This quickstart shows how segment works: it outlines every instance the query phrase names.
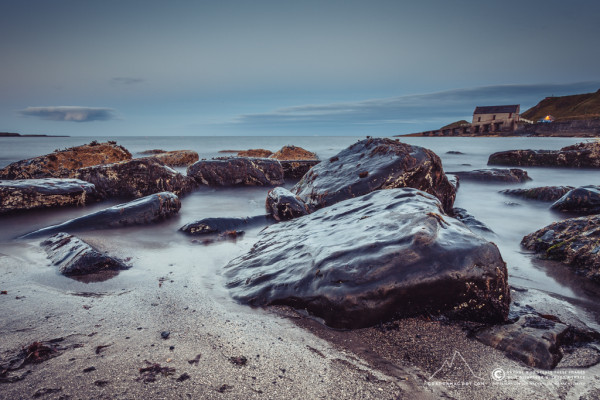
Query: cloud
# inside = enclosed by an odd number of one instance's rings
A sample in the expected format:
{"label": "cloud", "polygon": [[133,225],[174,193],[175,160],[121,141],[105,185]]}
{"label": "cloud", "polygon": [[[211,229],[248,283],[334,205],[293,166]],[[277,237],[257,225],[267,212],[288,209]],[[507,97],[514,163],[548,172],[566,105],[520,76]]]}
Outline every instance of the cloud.
{"label": "cloud", "polygon": [[18,112],[22,115],[25,116],[37,117],[43,119],[57,121],[88,122],[95,121],[103,121],[115,119],[114,110],[110,108],[92,107],[68,106],[50,106],[48,107],[28,107],[25,109]]}
{"label": "cloud", "polygon": [[146,80],[140,78],[124,77],[115,77],[110,80],[110,84],[117,85],[130,85],[142,83]]}
{"label": "cloud", "polygon": [[240,115],[234,120],[235,124],[254,126],[288,126],[292,125],[327,126],[377,125],[381,126],[400,125],[417,125],[445,123],[470,116],[476,106],[488,105],[521,104],[523,111],[548,96],[572,94],[595,91],[600,87],[600,82],[580,82],[567,84],[501,85],[458,89],[426,94],[418,94],[360,101],[319,105],[304,105],[277,109],[266,113]]}

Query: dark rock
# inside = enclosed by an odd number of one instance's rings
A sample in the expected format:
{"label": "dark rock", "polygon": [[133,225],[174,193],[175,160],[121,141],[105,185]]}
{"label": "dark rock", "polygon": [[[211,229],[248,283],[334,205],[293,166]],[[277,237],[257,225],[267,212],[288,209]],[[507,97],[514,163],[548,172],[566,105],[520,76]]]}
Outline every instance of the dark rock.
{"label": "dark rock", "polygon": [[280,161],[285,160],[309,160],[318,161],[318,157],[315,153],[308,151],[300,147],[289,145],[283,147],[278,151],[271,155],[270,158],[276,159]]}
{"label": "dark rock", "polygon": [[446,154],[457,155],[462,155],[465,154],[459,151],[447,151]]}
{"label": "dark rock", "polygon": [[543,201],[556,201],[573,188],[569,186],[547,186],[545,187],[540,187],[525,189],[508,189],[500,191],[501,193],[512,196],[520,197],[528,199]]}
{"label": "dark rock", "polygon": [[238,157],[263,158],[267,158],[273,154],[273,152],[269,150],[263,149],[250,149],[248,150],[238,151],[237,154]]}
{"label": "dark rock", "polygon": [[520,317],[515,323],[490,327],[479,332],[475,335],[478,340],[485,344],[504,352],[511,358],[519,360],[529,366],[549,370],[553,369],[561,359],[563,355],[560,346],[561,342],[568,332],[568,326],[559,322],[529,314]]}
{"label": "dark rock", "polygon": [[147,150],[139,152],[139,154],[144,155],[152,155],[157,154],[166,153],[166,151],[161,149],[150,149],[152,150]]}
{"label": "dark rock", "polygon": [[466,209],[460,208],[454,208],[453,211],[455,218],[462,222],[468,227],[473,230],[478,230],[480,231],[493,233],[493,231],[485,224],[477,219],[472,215],[468,213]]}
{"label": "dark rock", "polygon": [[446,174],[448,180],[450,184],[454,187],[455,191],[457,191],[460,185],[460,180],[458,176],[453,174]]}
{"label": "dark rock", "polygon": [[197,152],[190,150],[178,150],[174,151],[164,151],[159,153],[155,153],[150,157],[146,157],[155,159],[164,164],[168,166],[176,167],[185,166],[191,165],[199,160],[199,156]]}
{"label": "dark rock", "polygon": [[508,169],[492,168],[490,169],[482,169],[467,171],[449,172],[449,174],[453,174],[457,176],[462,180],[470,180],[492,182],[521,183],[531,180],[526,171],[519,169]]}
{"label": "dark rock", "polygon": [[550,206],[552,207],[549,208],[561,211],[585,214],[596,214],[600,213],[600,186],[589,185],[577,188],[571,190]]}
{"label": "dark rock", "polygon": [[50,154],[16,162],[11,164],[0,171],[0,179],[27,179],[48,178],[52,177],[57,178],[75,178],[74,174],[77,169],[94,165],[105,164],[131,159],[131,154],[124,148],[113,142],[101,143],[93,142],[87,145],[79,146],[55,152]]}
{"label": "dark rock", "polygon": [[574,268],[576,272],[600,283],[600,214],[568,219],[553,223],[539,230],[524,237],[521,242],[524,247],[537,253],[542,258],[560,261]]}
{"label": "dark rock", "polygon": [[550,150],[513,150],[494,153],[488,158],[488,165],[527,166],[573,167],[578,168],[600,168],[600,142],[587,142],[565,147],[558,151]]}
{"label": "dark rock", "polygon": [[89,274],[109,270],[122,270],[130,268],[124,262],[115,258],[103,254],[93,247],[82,240],[72,235],[62,232],[54,235],[41,243],[50,259],[54,265],[58,266],[60,273],[67,276]]}
{"label": "dark rock", "polygon": [[288,220],[309,214],[308,206],[297,196],[285,188],[277,187],[268,192],[266,203],[267,214],[271,215],[275,220],[280,221]]}
{"label": "dark rock", "polygon": [[191,235],[198,235],[218,233],[224,233],[230,231],[235,231],[241,228],[247,228],[264,224],[265,225],[273,221],[269,216],[262,215],[260,216],[242,218],[207,218],[189,223],[180,228],[181,231]]}
{"label": "dark rock", "polygon": [[231,261],[224,270],[234,299],[256,306],[283,304],[306,310],[324,320],[326,324],[338,328],[357,328],[370,326],[391,318],[442,312],[454,318],[493,322],[504,321],[507,317],[510,300],[506,266],[496,246],[471,232],[464,224],[443,214],[440,201],[433,196],[411,188],[378,191],[333,205],[309,215],[270,226],[261,232],[258,243],[246,254]]}
{"label": "dark rock", "polygon": [[64,206],[72,206],[83,205],[97,197],[95,185],[84,181],[72,179],[44,178],[42,179],[28,179],[8,180],[0,181],[0,213],[4,213],[19,210],[24,210]]}
{"label": "dark rock", "polygon": [[170,331],[162,331],[161,334],[161,338],[164,339],[168,339],[170,335]]}
{"label": "dark rock", "polygon": [[198,183],[211,186],[232,186],[239,185],[262,186],[274,186],[283,184],[283,169],[280,163],[276,160],[256,158],[222,158],[224,159],[202,160],[197,162],[187,168],[187,175],[193,177]]}
{"label": "dark rock", "polygon": [[[383,138],[370,138],[358,142],[326,161],[323,161],[312,168],[291,191],[296,194],[312,209],[318,209],[351,198],[361,196],[376,190],[410,187],[425,191],[439,198],[445,210],[451,213],[456,193],[454,187],[450,184],[443,170],[440,158],[430,150]],[[362,179],[359,174],[368,172],[368,177]]]}
{"label": "dark rock", "polygon": [[117,205],[80,217],[26,234],[21,238],[35,237],[56,232],[115,228],[133,225],[139,225],[157,222],[177,214],[181,206],[179,199],[175,194],[168,192],[163,192],[148,196],[126,203]]}
{"label": "dark rock", "polygon": [[284,173],[284,178],[289,179],[299,179],[303,177],[311,168],[320,163],[320,161],[316,160],[280,160]]}
{"label": "dark rock", "polygon": [[79,169],[74,176],[78,178],[94,184],[99,193],[105,197],[130,198],[137,198],[160,192],[167,191],[180,195],[191,191],[195,184],[194,180],[151,158],[143,158],[111,164],[95,166]]}

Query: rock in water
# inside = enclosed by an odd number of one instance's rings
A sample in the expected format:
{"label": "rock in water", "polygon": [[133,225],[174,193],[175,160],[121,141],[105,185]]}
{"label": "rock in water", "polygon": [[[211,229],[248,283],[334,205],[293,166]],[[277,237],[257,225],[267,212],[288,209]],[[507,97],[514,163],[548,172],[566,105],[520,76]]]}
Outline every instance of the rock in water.
{"label": "rock in water", "polygon": [[299,179],[303,177],[311,168],[320,163],[320,161],[316,160],[280,160],[284,173],[284,177],[287,179]]}
{"label": "rock in water", "polygon": [[240,157],[261,158],[266,158],[270,157],[273,153],[269,150],[263,149],[248,149],[250,150],[245,150],[237,152],[237,156]]}
{"label": "rock in water", "polygon": [[462,180],[470,180],[492,182],[521,183],[531,180],[526,171],[519,169],[508,169],[492,168],[490,169],[482,169],[467,171],[449,172],[449,174],[453,174],[457,176]]}
{"label": "rock in water", "polygon": [[492,347],[505,352],[509,357],[519,360],[529,366],[549,370],[554,368],[562,358],[563,355],[559,345],[569,329],[567,325],[530,314],[520,317],[518,321],[512,324],[496,326],[482,330],[475,335],[478,340]]}
{"label": "rock in water", "polygon": [[177,214],[181,206],[179,199],[175,194],[168,192],[163,192],[144,197],[127,203],[121,204],[90,214],[64,222],[64,223],[48,227],[26,234],[21,238],[37,237],[58,232],[67,232],[79,230],[90,230],[122,227],[132,225],[139,225],[157,222]]}
{"label": "rock in water", "polygon": [[367,195],[344,201],[299,218],[270,226],[261,232],[258,243],[245,255],[232,260],[224,270],[234,299],[256,306],[283,304],[302,309],[324,319],[329,326],[340,328],[357,328],[369,326],[390,318],[441,312],[455,318],[492,322],[504,321],[507,317],[510,301],[506,266],[496,246],[471,232],[464,224],[443,214],[439,200],[430,194],[411,188],[376,191]]}
{"label": "rock in water", "polygon": [[107,164],[131,159],[131,154],[124,148],[113,142],[101,143],[93,142],[87,145],[79,146],[59,151],[46,155],[16,162],[11,164],[0,171],[0,179],[28,179],[47,178],[51,177],[58,178],[75,178],[74,174],[77,169],[94,165]]}
{"label": "rock in water", "polygon": [[190,235],[200,235],[218,233],[224,233],[230,231],[236,231],[242,228],[246,229],[250,227],[273,222],[269,216],[263,215],[244,218],[227,218],[219,217],[202,219],[194,222],[189,223],[180,228],[181,231]]}
{"label": "rock in water", "polygon": [[558,151],[548,150],[513,150],[494,153],[488,158],[488,165],[527,166],[573,167],[580,168],[600,168],[600,142],[587,142],[565,147]]}
{"label": "rock in water", "polygon": [[277,187],[268,192],[266,203],[267,214],[271,215],[275,220],[280,221],[288,220],[309,214],[308,206],[298,197],[285,188]]}
{"label": "rock in water", "polygon": [[310,160],[317,161],[318,159],[317,155],[300,147],[287,145],[283,147],[278,151],[271,155],[270,158],[276,159],[280,161],[285,160]]}
{"label": "rock in water", "polygon": [[100,194],[104,197],[129,198],[137,198],[159,192],[168,191],[180,195],[191,191],[195,184],[194,180],[177,172],[171,168],[152,158],[143,158],[110,164],[94,166],[80,169],[75,173],[77,178],[93,183]]}
{"label": "rock in water", "polygon": [[546,187],[540,187],[525,189],[508,189],[500,191],[500,193],[513,196],[529,199],[543,201],[555,201],[562,197],[568,192],[573,189],[573,187],[567,186],[548,186]]}
{"label": "rock in water", "polygon": [[283,184],[283,170],[281,164],[276,160],[256,158],[241,158],[225,158],[209,160],[201,160],[188,167],[187,171],[187,175],[193,177],[199,183],[211,186],[233,186],[238,185],[261,186],[274,186]]}
{"label": "rock in water", "polygon": [[454,208],[453,213],[454,217],[465,224],[469,228],[473,230],[477,230],[490,233],[494,232],[484,223],[477,219],[466,210],[462,208]]}
{"label": "rock in water", "polygon": [[598,186],[589,185],[577,188],[571,190],[551,205],[551,209],[568,212],[571,212],[585,214],[596,214],[600,213],[600,187]]}
{"label": "rock in water", "polygon": [[537,253],[543,258],[560,261],[574,268],[577,273],[600,283],[600,214],[568,219],[553,223],[539,230],[524,237],[521,242],[524,247]]}
{"label": "rock in water", "polygon": [[151,158],[155,159],[164,164],[168,166],[175,167],[187,166],[192,164],[198,161],[199,157],[197,152],[190,150],[177,150],[175,151],[163,151],[159,153],[155,153],[151,156],[146,158]]}
{"label": "rock in water", "polygon": [[58,266],[60,273],[67,276],[89,274],[109,270],[122,270],[130,268],[125,263],[117,259],[103,254],[82,240],[72,235],[63,232],[53,235],[48,239],[41,243],[53,264]]}
{"label": "rock in water", "polygon": [[44,179],[25,179],[0,181],[0,213],[4,213],[19,210],[24,210],[64,206],[83,205],[87,202],[96,197],[96,190],[94,185],[90,183],[75,179],[42,178]]}
{"label": "rock in water", "polygon": [[351,198],[361,196],[376,190],[409,187],[419,189],[438,197],[447,213],[451,213],[456,193],[455,189],[449,182],[443,170],[440,158],[430,150],[383,138],[370,138],[358,142],[329,159],[314,166],[291,191],[296,194],[312,209],[318,209]]}

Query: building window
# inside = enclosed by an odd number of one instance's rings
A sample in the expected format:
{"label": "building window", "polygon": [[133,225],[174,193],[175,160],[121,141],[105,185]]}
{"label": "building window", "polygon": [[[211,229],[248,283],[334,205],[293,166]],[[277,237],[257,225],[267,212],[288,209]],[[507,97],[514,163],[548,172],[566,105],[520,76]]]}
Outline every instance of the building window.
{"label": "building window", "polygon": [[481,122],[481,117],[478,117],[478,121],[476,122]]}
{"label": "building window", "polygon": [[509,113],[509,119],[512,118],[512,113]]}
{"label": "building window", "polygon": [[493,120],[497,119],[496,118],[496,115],[493,115]]}

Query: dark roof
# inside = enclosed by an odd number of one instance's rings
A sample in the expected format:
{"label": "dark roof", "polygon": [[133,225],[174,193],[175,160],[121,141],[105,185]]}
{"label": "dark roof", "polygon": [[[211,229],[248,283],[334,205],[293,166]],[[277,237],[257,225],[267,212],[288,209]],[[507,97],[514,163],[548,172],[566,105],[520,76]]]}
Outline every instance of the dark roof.
{"label": "dark roof", "polygon": [[476,107],[474,114],[490,114],[511,113],[517,113],[520,105],[502,105],[500,106],[492,106]]}

